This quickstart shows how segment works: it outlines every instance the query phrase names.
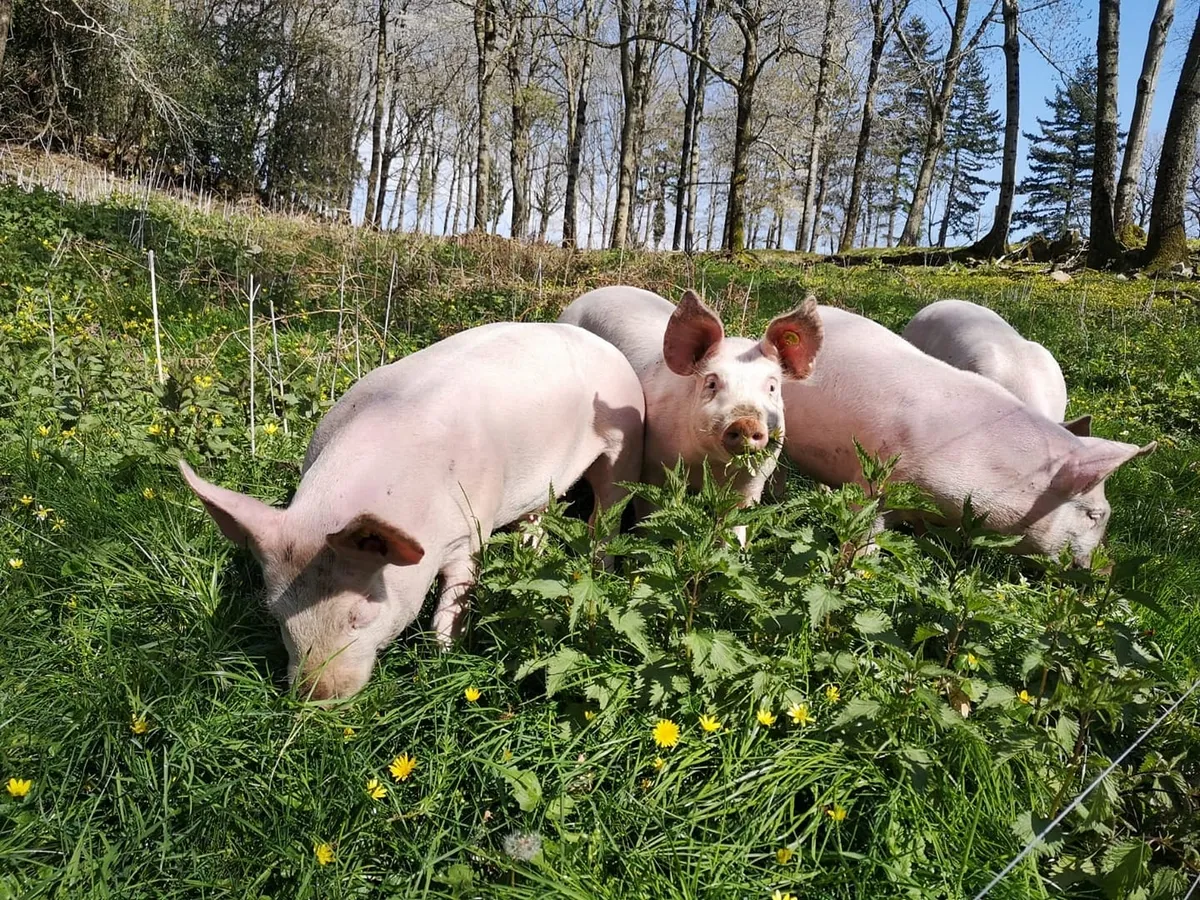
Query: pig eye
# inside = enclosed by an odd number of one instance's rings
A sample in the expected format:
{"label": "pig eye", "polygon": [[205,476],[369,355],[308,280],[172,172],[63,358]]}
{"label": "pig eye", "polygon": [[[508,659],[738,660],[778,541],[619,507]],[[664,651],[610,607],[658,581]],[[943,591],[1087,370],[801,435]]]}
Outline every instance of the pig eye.
{"label": "pig eye", "polygon": [[1104,518],[1104,512],[1099,509],[1090,509],[1087,513],[1089,519],[1094,522],[1101,522]]}
{"label": "pig eye", "polygon": [[715,393],[718,390],[720,382],[718,376],[714,374],[710,374],[706,377],[705,384],[705,390]]}
{"label": "pig eye", "polygon": [[769,393],[774,394],[777,389],[777,383],[774,379],[770,379],[768,383],[768,389]]}

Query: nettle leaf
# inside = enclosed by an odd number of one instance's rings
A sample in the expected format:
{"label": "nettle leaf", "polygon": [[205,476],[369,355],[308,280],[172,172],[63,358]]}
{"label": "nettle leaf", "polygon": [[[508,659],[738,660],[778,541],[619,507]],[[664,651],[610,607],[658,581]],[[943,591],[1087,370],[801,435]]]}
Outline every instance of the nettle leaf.
{"label": "nettle leaf", "polygon": [[691,687],[687,677],[680,672],[676,663],[658,659],[644,664],[637,671],[640,688],[647,692],[650,705],[656,707],[663,705],[668,698],[687,693]]}
{"label": "nettle leaf", "polygon": [[542,789],[539,780],[534,772],[527,770],[521,770],[510,767],[496,766],[497,770],[508,784],[513,797],[522,811],[531,812],[539,806],[542,800]]}
{"label": "nettle leaf", "polygon": [[693,673],[711,684],[724,676],[734,675],[744,670],[746,666],[746,652],[743,646],[732,633],[725,631],[707,631],[697,630],[685,635],[681,642],[690,652]]}
{"label": "nettle leaf", "polygon": [[1053,731],[1053,737],[1056,743],[1062,748],[1069,751],[1073,749],[1079,736],[1080,729],[1079,722],[1072,716],[1064,714],[1059,716]]}
{"label": "nettle leaf", "polygon": [[1130,897],[1149,875],[1148,867],[1152,854],[1152,849],[1147,842],[1139,838],[1133,838],[1109,848],[1103,859],[1102,869],[1105,873],[1101,885],[1105,895],[1113,900],[1123,900]]}
{"label": "nettle leaf", "polygon": [[879,702],[866,698],[857,697],[849,700],[841,712],[833,722],[833,727],[840,728],[856,722],[873,720],[877,717],[882,708]]}
{"label": "nettle leaf", "polygon": [[596,607],[603,602],[604,596],[599,586],[589,574],[583,574],[580,579],[571,585],[568,591],[572,599],[569,621],[569,627],[572,632],[576,628],[579,616],[586,607]]}
{"label": "nettle leaf", "polygon": [[515,592],[528,592],[536,594],[544,599],[551,600],[562,598],[568,594],[568,586],[562,581],[547,579],[534,579],[526,581],[518,581],[512,582],[509,589]]}
{"label": "nettle leaf", "polygon": [[845,607],[848,601],[842,596],[822,584],[814,584],[809,587],[804,596],[804,600],[808,605],[811,624],[815,628],[819,627],[827,616]]}
{"label": "nettle leaf", "polygon": [[622,612],[613,607],[608,609],[608,617],[611,625],[616,632],[625,637],[634,648],[644,657],[648,657],[652,653],[646,631],[646,619],[640,609],[630,608]]}
{"label": "nettle leaf", "polygon": [[[1030,810],[1020,814],[1012,825],[1012,831],[1022,843],[1029,843],[1050,823],[1051,819],[1035,816]],[[1063,840],[1061,825],[1050,830],[1043,841],[1034,847],[1033,853],[1040,856],[1053,852],[1062,846]]]}
{"label": "nettle leaf", "polygon": [[890,630],[892,624],[891,619],[887,614],[875,609],[868,609],[860,612],[855,616],[854,625],[863,635],[869,636],[882,634]]}
{"label": "nettle leaf", "polygon": [[914,644],[919,643],[933,637],[943,636],[947,633],[947,629],[942,625],[934,623],[927,623],[918,626],[914,632],[913,641]]}
{"label": "nettle leaf", "polygon": [[585,655],[569,647],[563,647],[546,660],[546,691],[547,697],[551,697],[563,687],[569,675],[585,667],[589,659]]}

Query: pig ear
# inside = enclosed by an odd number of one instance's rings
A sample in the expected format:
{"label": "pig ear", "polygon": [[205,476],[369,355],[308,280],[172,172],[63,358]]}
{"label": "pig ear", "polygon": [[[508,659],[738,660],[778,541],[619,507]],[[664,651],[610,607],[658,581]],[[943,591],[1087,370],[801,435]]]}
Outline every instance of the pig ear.
{"label": "pig ear", "polygon": [[724,337],[723,326],[720,319],[701,299],[694,291],[688,289],[671,316],[664,335],[663,354],[669,369],[676,374],[685,376],[695,374],[698,364],[711,354]]}
{"label": "pig ear", "polygon": [[1088,414],[1076,418],[1072,420],[1062,422],[1061,424],[1065,429],[1079,437],[1089,437],[1091,434],[1092,415]]}
{"label": "pig ear", "polygon": [[761,344],[764,355],[779,361],[785,377],[794,380],[802,380],[810,375],[823,340],[823,324],[817,312],[816,298],[810,295],[801,306],[791,312],[776,318],[769,324]]}
{"label": "pig ear", "polygon": [[281,512],[254,498],[210,483],[196,475],[183,459],[179,459],[179,468],[186,482],[203,504],[226,538],[236,545],[248,548],[260,556],[269,543],[277,527]]}
{"label": "pig ear", "polygon": [[380,567],[386,564],[401,566],[416,565],[423,558],[425,551],[417,541],[405,532],[369,513],[361,513],[339,531],[326,535],[326,541],[339,555],[368,565]]}
{"label": "pig ear", "polygon": [[1109,476],[1121,465],[1137,457],[1148,455],[1156,449],[1157,443],[1153,441],[1141,448],[1136,445],[1096,438],[1086,437],[1081,439],[1085,446],[1070,455],[1055,475],[1052,484],[1055,489],[1069,496],[1075,496],[1089,491]]}

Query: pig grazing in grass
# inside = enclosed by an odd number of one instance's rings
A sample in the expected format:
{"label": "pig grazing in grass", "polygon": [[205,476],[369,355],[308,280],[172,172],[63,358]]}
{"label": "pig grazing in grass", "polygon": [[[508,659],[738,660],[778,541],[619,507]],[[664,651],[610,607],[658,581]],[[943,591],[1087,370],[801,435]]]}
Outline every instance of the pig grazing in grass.
{"label": "pig grazing in grass", "polygon": [[644,412],[643,389],[626,359],[614,347],[582,329],[566,325],[502,323],[473,328],[368,374],[339,400],[316,429],[305,458],[301,482],[287,510],[201,480],[181,461],[183,475],[228,539],[251,550],[263,567],[269,611],[279,620],[290,660],[289,675],[315,700],[351,696],[368,683],[378,652],[414,621],[435,578],[440,578],[440,595],[432,626],[444,646],[458,631],[475,574],[474,553],[493,530],[545,507],[550,486],[560,495],[582,476],[591,484],[599,508],[624,496],[616,482],[636,481],[641,465]]}
{"label": "pig grazing in grass", "polygon": [[805,473],[832,486],[861,480],[862,474],[853,443],[856,438],[869,453],[885,458],[900,455],[893,479],[915,483],[931,496],[947,520],[957,521],[968,495],[977,513],[986,513],[988,529],[1024,537],[1017,551],[1055,555],[1069,545],[1078,564],[1085,565],[1104,534],[1111,510],[1104,494],[1104,480],[1122,464],[1156,449],[1154,441],[1144,447],[1091,437],[1079,437],[1033,409],[989,379],[953,367],[926,354],[881,325],[842,309],[819,307],[825,337],[820,366],[809,380],[783,386],[787,420],[804,425],[788,431],[785,454]]}
{"label": "pig grazing in grass", "polygon": [[999,384],[1039,413],[1055,421],[1062,421],[1067,405],[1067,389],[1061,369],[1052,354],[1041,344],[1025,339],[997,313],[985,307],[965,301],[950,299],[935,302],[921,309],[903,330],[902,337],[924,352],[957,368],[979,374]]}
{"label": "pig grazing in grass", "polygon": [[[646,397],[646,432],[642,480],[661,485],[665,469],[683,460],[696,487],[700,484],[703,460],[709,461],[716,479],[726,478],[726,466],[739,455],[754,451],[768,454],[758,465],[736,469],[736,487],[748,507],[760,499],[765,482],[775,468],[779,447],[769,447],[771,437],[786,433],[781,391],[783,383],[808,378],[823,339],[814,299],[808,298],[801,307],[771,321],[761,341],[726,336],[720,319],[693,291],[687,291],[678,306],[649,291],[623,286],[599,288],[578,298],[562,314],[558,321],[579,325],[612,343],[627,357],[641,381]],[[744,543],[744,530],[739,530],[738,538]]]}

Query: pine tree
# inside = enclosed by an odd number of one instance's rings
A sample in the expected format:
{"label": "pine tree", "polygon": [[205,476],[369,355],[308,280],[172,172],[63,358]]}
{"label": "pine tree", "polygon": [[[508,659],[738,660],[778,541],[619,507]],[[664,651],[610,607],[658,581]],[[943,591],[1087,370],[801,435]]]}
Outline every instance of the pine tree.
{"label": "pine tree", "polygon": [[1016,228],[1032,227],[1055,237],[1074,227],[1086,233],[1089,227],[1091,182],[1095,142],[1096,66],[1093,61],[1081,65],[1067,85],[1057,88],[1053,99],[1049,101],[1052,119],[1037,119],[1042,132],[1037,135],[1025,133],[1025,137],[1032,142],[1029,151],[1029,176],[1018,185],[1018,193],[1026,198],[1025,207],[1014,214],[1013,223]]}
{"label": "pine tree", "polygon": [[979,54],[973,54],[964,61],[955,95],[951,103],[947,131],[946,155],[942,167],[947,186],[947,193],[937,246],[945,247],[948,234],[975,236],[980,208],[991,190],[997,183],[980,175],[994,166],[1001,149],[999,134],[1003,131],[1000,112],[991,108],[991,86]]}

